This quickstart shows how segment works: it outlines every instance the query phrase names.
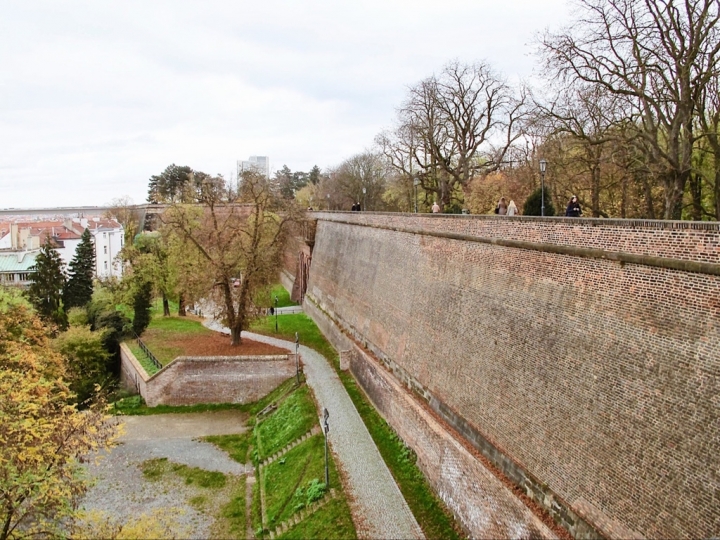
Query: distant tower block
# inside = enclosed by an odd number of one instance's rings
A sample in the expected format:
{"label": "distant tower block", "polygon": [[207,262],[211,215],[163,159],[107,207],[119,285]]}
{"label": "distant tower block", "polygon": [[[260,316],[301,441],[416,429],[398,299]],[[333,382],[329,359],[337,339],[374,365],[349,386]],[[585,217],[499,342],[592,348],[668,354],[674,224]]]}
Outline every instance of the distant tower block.
{"label": "distant tower block", "polygon": [[266,178],[270,178],[270,161],[268,156],[250,156],[249,160],[237,160],[237,167],[238,179],[244,171],[254,171],[263,174]]}

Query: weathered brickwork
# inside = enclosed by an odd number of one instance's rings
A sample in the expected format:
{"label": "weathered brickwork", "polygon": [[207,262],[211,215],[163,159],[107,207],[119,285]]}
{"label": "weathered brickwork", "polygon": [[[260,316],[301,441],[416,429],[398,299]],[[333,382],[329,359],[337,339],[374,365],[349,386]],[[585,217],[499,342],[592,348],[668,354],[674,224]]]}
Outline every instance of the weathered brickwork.
{"label": "weathered brickwork", "polygon": [[[545,492],[605,534],[618,537],[630,530],[648,537],[706,537],[720,534],[720,317],[720,276],[696,273],[400,232],[377,227],[421,228],[481,236],[586,247],[714,263],[720,262],[718,224],[686,224],[654,222],[477,217],[424,217],[393,214],[316,214],[318,221],[307,299],[393,369],[398,379],[414,389],[451,422],[490,443],[495,450],[545,487]],[[332,220],[367,222],[371,228],[340,223]]]}
{"label": "weathered brickwork", "polygon": [[124,387],[138,392],[150,407],[161,404],[172,405],[191,405],[201,403],[247,403],[255,401],[267,394],[284,381],[295,375],[295,355],[234,357],[203,357],[197,358],[179,357],[152,376],[148,376],[127,347],[123,345],[121,352],[121,380]]}
{"label": "weathered brickwork", "polygon": [[435,214],[413,214],[384,213],[360,214],[348,212],[344,213],[317,213],[313,215],[327,221],[348,221],[366,225],[392,226],[422,229],[426,231],[447,232],[490,238],[507,239],[570,246],[596,248],[627,253],[716,263],[720,263],[720,223],[714,222],[590,219],[584,218],[546,218],[519,216],[511,217]]}

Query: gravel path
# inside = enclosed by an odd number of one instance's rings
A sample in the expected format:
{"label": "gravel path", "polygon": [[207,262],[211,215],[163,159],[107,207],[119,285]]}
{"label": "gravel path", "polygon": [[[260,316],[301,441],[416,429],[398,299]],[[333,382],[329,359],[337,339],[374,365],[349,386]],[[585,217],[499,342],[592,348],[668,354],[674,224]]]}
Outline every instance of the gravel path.
{"label": "gravel path", "polygon": [[248,429],[243,426],[246,416],[236,411],[220,411],[222,412],[119,417],[120,421],[125,425],[125,432],[119,441],[119,445],[110,452],[102,452],[100,461],[87,465],[88,474],[95,480],[94,486],[87,492],[82,506],[87,510],[103,511],[122,524],[143,514],[172,509],[177,537],[187,537],[189,532],[194,538],[205,538],[209,536],[212,519],[196,510],[187,502],[193,491],[177,480],[167,479],[160,483],[148,481],[143,475],[140,466],[146,460],[157,458],[166,458],[170,461],[226,474],[239,475],[245,473],[245,467],[232,459],[212,444],[192,439],[208,435],[241,433]]}
{"label": "gravel path", "polygon": [[[321,407],[327,408],[329,412],[329,438],[347,476],[350,503],[356,522],[357,531],[360,538],[397,539],[424,538],[422,531],[409,508],[361,418],[335,371],[324,357],[312,349],[301,345],[300,350],[308,383],[312,388]],[[294,343],[247,332],[242,333],[250,339],[282,347],[294,347]],[[215,321],[205,321],[210,328],[223,331]]]}

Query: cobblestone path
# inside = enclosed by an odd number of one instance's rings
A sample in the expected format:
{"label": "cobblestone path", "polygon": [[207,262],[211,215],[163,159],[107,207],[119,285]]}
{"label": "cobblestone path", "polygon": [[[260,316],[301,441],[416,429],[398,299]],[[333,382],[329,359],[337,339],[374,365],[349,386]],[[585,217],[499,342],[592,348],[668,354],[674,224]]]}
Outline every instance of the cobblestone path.
{"label": "cobblestone path", "polygon": [[[370,539],[399,539],[424,538],[422,531],[409,508],[361,418],[335,371],[324,357],[312,349],[301,345],[300,350],[308,383],[312,388],[321,408],[327,408],[329,412],[329,439],[346,475],[349,499],[359,537]],[[283,347],[293,350],[295,343],[248,332],[242,333],[250,339]],[[217,324],[205,321],[210,328],[223,331]]]}

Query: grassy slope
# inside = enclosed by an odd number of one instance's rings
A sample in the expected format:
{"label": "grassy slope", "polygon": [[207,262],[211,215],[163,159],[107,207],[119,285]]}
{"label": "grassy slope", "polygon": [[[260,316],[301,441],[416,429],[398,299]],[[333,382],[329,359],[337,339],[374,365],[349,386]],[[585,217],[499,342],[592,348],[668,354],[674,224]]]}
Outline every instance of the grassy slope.
{"label": "grassy slope", "polygon": [[[427,538],[461,538],[465,536],[449,511],[435,494],[424,476],[415,463],[415,455],[404,444],[371,404],[349,373],[339,372],[340,377],[385,461],[396,480],[406,500]],[[310,318],[303,314],[285,315],[281,318],[278,334],[274,333],[274,319],[268,318],[258,320],[252,330],[259,333],[287,339],[294,339],[294,332],[299,331],[301,343],[314,349],[330,360],[332,365],[339,371],[337,352],[330,345]]]}
{"label": "grassy slope", "polygon": [[307,386],[302,386],[283,401],[275,412],[256,427],[258,456],[261,461],[270,456],[307,432],[318,423],[317,411]]}

